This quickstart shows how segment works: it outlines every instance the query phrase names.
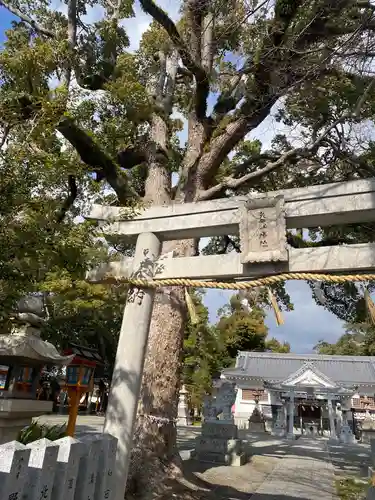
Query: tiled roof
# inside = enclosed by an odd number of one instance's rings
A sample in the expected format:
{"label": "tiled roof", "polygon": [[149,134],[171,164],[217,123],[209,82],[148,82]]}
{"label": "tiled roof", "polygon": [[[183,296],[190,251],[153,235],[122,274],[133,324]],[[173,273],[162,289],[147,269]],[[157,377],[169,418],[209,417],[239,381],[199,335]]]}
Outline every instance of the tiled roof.
{"label": "tiled roof", "polygon": [[375,357],[359,356],[341,356],[310,354],[302,355],[291,353],[272,353],[240,352],[237,358],[236,367],[227,369],[223,371],[223,375],[245,378],[251,378],[260,379],[271,382],[281,382],[300,368],[307,362],[311,362],[315,365],[317,369],[333,381],[342,385],[352,385],[375,384]]}
{"label": "tiled roof", "polygon": [[89,348],[84,346],[81,346],[76,344],[70,343],[67,352],[91,361],[94,361],[99,364],[103,364],[103,360],[99,353],[96,349]]}

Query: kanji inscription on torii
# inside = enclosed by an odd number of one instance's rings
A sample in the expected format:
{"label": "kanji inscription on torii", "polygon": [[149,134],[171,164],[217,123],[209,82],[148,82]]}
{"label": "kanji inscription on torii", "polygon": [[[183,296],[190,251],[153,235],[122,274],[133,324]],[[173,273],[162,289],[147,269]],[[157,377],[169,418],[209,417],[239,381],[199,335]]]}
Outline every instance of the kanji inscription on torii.
{"label": "kanji inscription on torii", "polygon": [[288,261],[288,252],[286,244],[286,229],[284,199],[282,196],[258,198],[246,201],[241,210],[240,222],[239,224],[242,254],[241,252],[241,261],[243,264],[250,263],[279,261],[283,262]]}

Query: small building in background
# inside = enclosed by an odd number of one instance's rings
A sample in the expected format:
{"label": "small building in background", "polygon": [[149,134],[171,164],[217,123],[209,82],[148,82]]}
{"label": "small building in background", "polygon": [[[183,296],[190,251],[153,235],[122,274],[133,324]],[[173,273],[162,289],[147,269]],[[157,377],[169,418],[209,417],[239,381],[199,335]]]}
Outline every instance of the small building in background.
{"label": "small building in background", "polygon": [[335,438],[339,436],[341,427],[348,424],[355,435],[360,430],[362,421],[366,418],[375,419],[375,357],[341,356],[311,354],[239,352],[235,367],[223,370],[221,377],[236,384],[237,392],[234,410],[235,421],[239,428],[248,428],[250,418],[256,408],[261,411],[265,424],[265,430],[271,432],[279,414],[285,415],[285,431],[291,437],[296,434],[326,435]]}

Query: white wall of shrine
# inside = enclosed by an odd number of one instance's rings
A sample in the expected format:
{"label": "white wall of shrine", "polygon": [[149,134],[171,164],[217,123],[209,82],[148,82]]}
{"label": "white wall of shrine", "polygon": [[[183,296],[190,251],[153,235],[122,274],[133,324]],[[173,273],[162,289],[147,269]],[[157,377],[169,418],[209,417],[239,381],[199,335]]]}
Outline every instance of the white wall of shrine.
{"label": "white wall of shrine", "polygon": [[[243,384],[237,384],[236,389],[237,387],[236,399],[235,403],[234,414],[235,423],[241,428],[246,428],[249,419],[253,412],[255,408],[255,400],[247,397],[250,391],[256,391],[263,392],[263,383],[261,382],[258,383],[254,382],[251,386]],[[278,404],[271,401],[271,395],[268,391],[264,391],[264,396],[261,395],[258,407],[263,411],[266,407],[270,407],[271,404]]]}

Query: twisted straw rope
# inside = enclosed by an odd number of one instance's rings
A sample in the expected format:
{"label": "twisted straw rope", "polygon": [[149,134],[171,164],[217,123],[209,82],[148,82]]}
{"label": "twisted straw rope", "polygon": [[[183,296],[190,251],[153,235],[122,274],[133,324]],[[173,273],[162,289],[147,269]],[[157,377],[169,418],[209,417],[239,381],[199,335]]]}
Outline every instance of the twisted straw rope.
{"label": "twisted straw rope", "polygon": [[375,274],[356,274],[338,275],[328,274],[306,273],[284,273],[279,275],[269,276],[244,282],[224,282],[195,280],[186,278],[182,279],[170,278],[172,279],[159,279],[151,280],[135,278],[128,278],[124,277],[116,278],[110,275],[106,278],[119,283],[127,283],[128,285],[140,288],[150,288],[154,289],[169,286],[180,286],[190,288],[208,288],[213,289],[244,290],[262,286],[270,285],[287,280],[298,280],[323,281],[340,284],[350,281],[356,282],[363,281],[375,280]]}

